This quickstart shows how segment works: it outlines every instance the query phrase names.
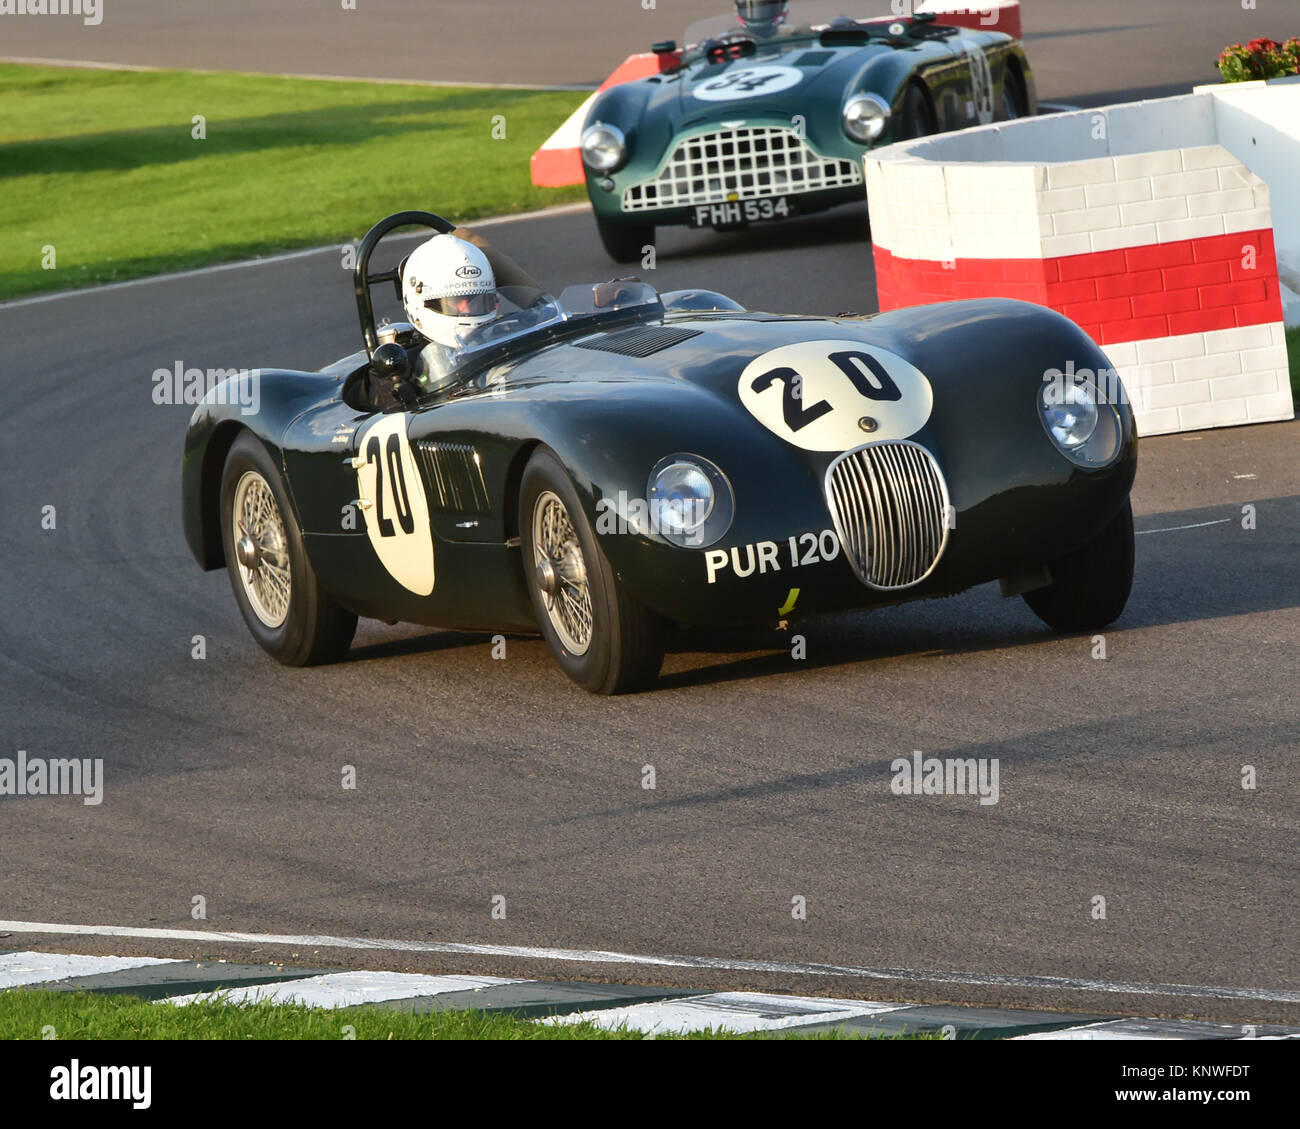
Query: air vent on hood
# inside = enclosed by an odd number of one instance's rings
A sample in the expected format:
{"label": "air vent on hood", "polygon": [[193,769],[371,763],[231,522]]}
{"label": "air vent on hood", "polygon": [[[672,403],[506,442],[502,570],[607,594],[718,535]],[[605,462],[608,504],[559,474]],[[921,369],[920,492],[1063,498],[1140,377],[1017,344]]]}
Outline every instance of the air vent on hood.
{"label": "air vent on hood", "polygon": [[666,327],[638,327],[589,341],[579,343],[576,347],[634,357],[643,358],[674,346],[699,335],[701,331]]}
{"label": "air vent on hood", "polygon": [[806,67],[820,67],[832,60],[836,56],[834,51],[808,51],[799,56],[795,61],[795,66]]}

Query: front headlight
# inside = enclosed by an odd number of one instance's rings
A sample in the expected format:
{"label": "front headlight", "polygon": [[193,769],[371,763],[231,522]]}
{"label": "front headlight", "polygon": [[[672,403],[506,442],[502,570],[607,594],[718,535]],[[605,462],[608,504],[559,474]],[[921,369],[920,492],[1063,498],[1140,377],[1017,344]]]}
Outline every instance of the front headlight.
{"label": "front headlight", "polygon": [[626,140],[624,134],[615,126],[602,123],[594,123],[585,130],[581,139],[581,152],[584,163],[594,171],[605,173],[613,171],[623,160],[626,154]]}
{"label": "front headlight", "polygon": [[888,124],[891,114],[890,106],[876,94],[857,94],[845,104],[843,111],[843,125],[848,137],[861,144],[870,144],[880,137]]}
{"label": "front headlight", "polygon": [[1076,464],[1087,467],[1097,467],[1110,462],[1118,452],[1121,435],[1120,417],[1115,408],[1090,380],[1066,376],[1060,379],[1047,379],[1040,390],[1039,403],[1040,416],[1051,439],[1061,453]]}
{"label": "front headlight", "polygon": [[730,527],[734,513],[734,502],[730,486],[720,469],[706,458],[688,454],[674,454],[660,460],[651,472],[647,492],[652,530],[679,547],[700,548],[709,546],[724,536]]}

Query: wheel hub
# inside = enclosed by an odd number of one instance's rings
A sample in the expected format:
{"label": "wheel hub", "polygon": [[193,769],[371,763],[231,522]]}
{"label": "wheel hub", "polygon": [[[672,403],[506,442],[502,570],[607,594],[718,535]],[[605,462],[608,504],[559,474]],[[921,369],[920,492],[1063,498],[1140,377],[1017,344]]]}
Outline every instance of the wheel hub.
{"label": "wheel hub", "polygon": [[236,544],[236,558],[241,566],[252,571],[257,571],[261,566],[262,561],[260,548],[252,538],[246,534],[240,536]]}
{"label": "wheel hub", "polygon": [[540,559],[537,564],[536,569],[539,588],[549,599],[553,599],[558,591],[559,583],[559,571],[556,567],[556,563],[548,556]]}

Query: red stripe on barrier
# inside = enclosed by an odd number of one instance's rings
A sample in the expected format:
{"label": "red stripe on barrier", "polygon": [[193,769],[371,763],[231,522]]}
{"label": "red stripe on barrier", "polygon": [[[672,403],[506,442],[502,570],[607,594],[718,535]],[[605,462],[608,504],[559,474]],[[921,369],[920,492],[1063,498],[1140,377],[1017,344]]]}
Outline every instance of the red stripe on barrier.
{"label": "red stripe on barrier", "polygon": [[879,307],[883,309],[973,297],[1018,298],[1054,308],[1082,326],[1102,345],[1281,321],[1282,314],[1273,233],[1271,228],[1151,246],[1047,259],[955,259],[948,262],[902,258],[877,245],[874,249]]}

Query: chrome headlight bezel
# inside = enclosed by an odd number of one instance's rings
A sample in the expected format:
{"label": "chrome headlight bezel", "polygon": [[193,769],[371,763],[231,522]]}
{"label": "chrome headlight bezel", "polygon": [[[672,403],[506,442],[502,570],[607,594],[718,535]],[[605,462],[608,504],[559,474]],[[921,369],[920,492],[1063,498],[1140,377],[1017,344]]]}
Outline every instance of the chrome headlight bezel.
{"label": "chrome headlight bezel", "polygon": [[842,124],[845,134],[857,144],[871,145],[883,135],[888,126],[892,113],[889,103],[875,93],[860,93],[847,100],[842,109]]}
{"label": "chrome headlight bezel", "polygon": [[[651,530],[670,543],[683,548],[703,549],[711,546],[727,534],[734,518],[734,496],[729,480],[717,465],[702,456],[680,452],[663,457],[657,462],[648,477],[646,493]],[[691,481],[700,502],[681,508],[680,491],[668,487],[674,478]]]}
{"label": "chrome headlight bezel", "polygon": [[[1057,451],[1074,464],[1089,469],[1100,469],[1112,463],[1120,454],[1123,440],[1122,419],[1114,403],[1103,394],[1094,380],[1077,376],[1065,376],[1059,380],[1045,380],[1038,393],[1038,415],[1045,432]],[[1077,437],[1072,440],[1061,433],[1064,429],[1058,412],[1067,405],[1083,408],[1080,424],[1073,429]]]}
{"label": "chrome headlight bezel", "polygon": [[[607,174],[616,171],[626,160],[628,152],[626,137],[622,130],[612,124],[594,122],[583,131],[580,141],[580,149],[584,165],[593,172]],[[602,141],[607,148],[601,148]]]}

